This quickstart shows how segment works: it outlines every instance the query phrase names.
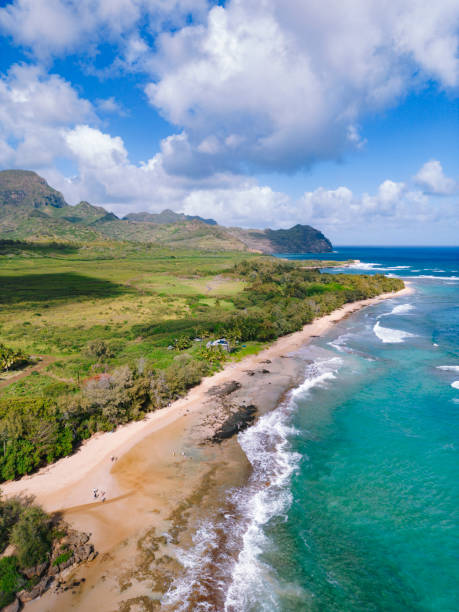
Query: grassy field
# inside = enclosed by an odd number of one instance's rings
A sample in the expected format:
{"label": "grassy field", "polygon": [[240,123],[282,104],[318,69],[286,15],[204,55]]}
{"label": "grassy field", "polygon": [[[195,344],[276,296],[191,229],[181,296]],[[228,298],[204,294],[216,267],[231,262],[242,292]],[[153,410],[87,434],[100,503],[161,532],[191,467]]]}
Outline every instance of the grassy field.
{"label": "grassy field", "polygon": [[[142,357],[161,367],[170,363],[174,355],[166,347],[191,326],[199,334],[202,320],[236,309],[232,300],[244,288],[245,282],[225,276],[224,272],[249,255],[240,253],[169,252],[164,249],[140,248],[136,245],[105,245],[64,249],[41,248],[13,252],[0,256],[0,337],[3,342],[34,355],[52,355],[56,360],[47,367],[51,374],[76,380],[95,370],[93,357],[83,355],[85,348],[92,340],[103,339],[113,347],[113,355],[104,361],[104,366],[112,366]],[[162,324],[171,331],[160,331],[154,336],[142,337],[141,327]]]}

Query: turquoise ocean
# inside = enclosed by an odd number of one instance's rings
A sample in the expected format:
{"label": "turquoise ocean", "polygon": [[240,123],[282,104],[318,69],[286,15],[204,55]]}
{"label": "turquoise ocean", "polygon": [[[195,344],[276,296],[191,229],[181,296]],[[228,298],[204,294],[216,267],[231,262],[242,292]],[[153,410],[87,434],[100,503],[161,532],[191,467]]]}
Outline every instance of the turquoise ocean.
{"label": "turquoise ocean", "polygon": [[[304,380],[276,410],[261,417],[254,426],[239,435],[239,442],[254,468],[248,487],[234,493],[233,503],[244,520],[236,525],[229,516],[224,530],[238,532],[238,552],[223,563],[226,572],[219,577],[220,603],[203,596],[196,610],[225,610],[229,612],[282,611],[288,612],[403,611],[459,611],[459,248],[384,248],[342,247],[322,259],[337,259],[337,271],[392,274],[410,281],[414,292],[366,308],[339,323],[328,333],[304,349],[305,369]],[[195,550],[190,552],[189,567],[202,566],[217,537],[216,526],[208,524],[197,534]],[[340,260],[359,259],[350,269],[339,269]],[[188,609],[182,591],[183,610]],[[311,258],[300,254],[292,259]],[[197,569],[193,581],[200,581]]]}

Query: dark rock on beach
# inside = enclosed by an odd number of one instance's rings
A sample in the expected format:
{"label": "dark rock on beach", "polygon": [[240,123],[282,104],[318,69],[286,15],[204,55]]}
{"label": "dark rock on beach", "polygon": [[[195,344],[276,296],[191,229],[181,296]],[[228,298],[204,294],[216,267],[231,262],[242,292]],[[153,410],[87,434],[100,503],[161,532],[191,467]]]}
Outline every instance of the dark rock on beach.
{"label": "dark rock on beach", "polygon": [[219,397],[223,397],[229,395],[237,390],[241,388],[241,384],[237,381],[233,380],[234,381],[229,381],[221,385],[212,387],[208,390],[208,394]]}
{"label": "dark rock on beach", "polygon": [[226,439],[228,439],[250,426],[254,421],[257,410],[256,406],[252,405],[242,405],[226,419],[218,430],[214,434],[212,438],[212,442],[219,443]]}
{"label": "dark rock on beach", "polygon": [[49,566],[49,562],[48,560],[43,563],[39,565],[32,567],[23,569],[22,572],[25,576],[29,579],[36,577],[41,577],[48,568]]}
{"label": "dark rock on beach", "polygon": [[40,596],[47,590],[54,579],[52,576],[44,576],[33,588],[28,591],[24,590],[18,593],[18,598],[22,603],[26,603]]}

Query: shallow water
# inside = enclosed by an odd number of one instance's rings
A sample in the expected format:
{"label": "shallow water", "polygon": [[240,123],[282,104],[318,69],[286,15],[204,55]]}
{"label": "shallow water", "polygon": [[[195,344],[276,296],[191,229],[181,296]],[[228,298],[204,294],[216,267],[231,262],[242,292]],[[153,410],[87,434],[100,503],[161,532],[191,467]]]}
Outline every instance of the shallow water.
{"label": "shallow water", "polygon": [[[396,298],[365,309],[335,326],[331,332],[306,349],[305,356],[312,360],[305,368],[305,380],[276,410],[260,418],[256,425],[238,436],[241,445],[254,469],[248,487],[232,492],[233,515],[228,519],[226,530],[234,530],[239,548],[234,558],[227,556],[220,584],[227,612],[264,611],[455,611],[459,609],[458,510],[459,505],[458,432],[459,391],[459,249],[357,249],[346,248],[331,255],[337,259],[355,258],[363,261],[352,269],[355,273],[380,271],[411,278],[416,293]],[[219,609],[204,602],[200,610]]]}

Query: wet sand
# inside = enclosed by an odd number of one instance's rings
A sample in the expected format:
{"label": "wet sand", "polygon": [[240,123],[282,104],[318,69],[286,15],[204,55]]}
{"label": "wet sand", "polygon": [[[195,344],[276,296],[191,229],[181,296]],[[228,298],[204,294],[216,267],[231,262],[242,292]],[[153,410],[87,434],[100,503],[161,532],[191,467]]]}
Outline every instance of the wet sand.
{"label": "wet sand", "polygon": [[[33,475],[2,486],[3,493],[8,496],[21,493],[31,494],[49,511],[59,511],[74,528],[92,532],[92,541],[100,554],[95,561],[75,569],[69,569],[66,577],[70,586],[75,578],[80,585],[56,595],[52,589],[39,599],[27,604],[26,611],[95,610],[158,610],[160,598],[181,566],[179,549],[189,545],[197,523],[201,517],[218,512],[230,488],[244,484],[250,472],[250,466],[235,437],[218,444],[210,444],[209,439],[231,409],[244,403],[256,405],[260,414],[276,407],[286,392],[300,381],[304,372],[305,362],[297,352],[313,337],[323,334],[337,322],[363,307],[411,291],[407,289],[347,305],[315,321],[298,332],[281,338],[257,355],[229,364],[220,372],[204,380],[184,398],[138,422],[119,428],[116,432],[94,436],[73,456],[63,459]],[[236,380],[242,387],[222,399],[208,391],[219,386]],[[94,488],[105,491],[105,503],[92,495]]]}

